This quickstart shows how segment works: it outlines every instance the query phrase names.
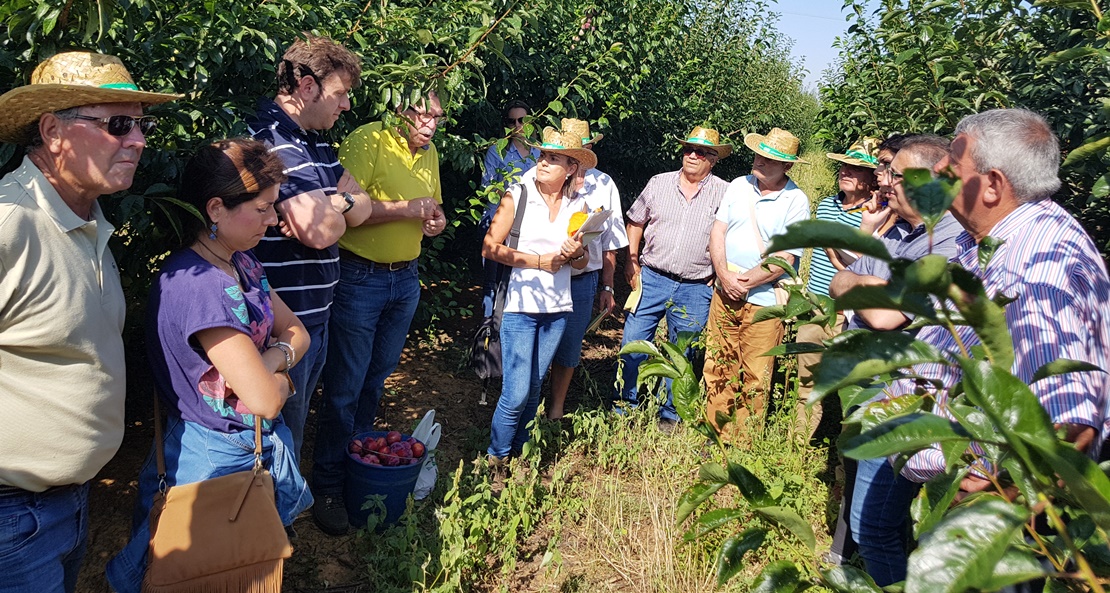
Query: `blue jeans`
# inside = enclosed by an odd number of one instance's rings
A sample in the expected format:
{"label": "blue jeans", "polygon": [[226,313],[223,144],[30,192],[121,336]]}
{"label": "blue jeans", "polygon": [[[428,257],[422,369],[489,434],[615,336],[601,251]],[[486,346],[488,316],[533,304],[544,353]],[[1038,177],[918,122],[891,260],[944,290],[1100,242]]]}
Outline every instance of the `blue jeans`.
{"label": "blue jeans", "polygon": [[851,527],[868,573],[880,587],[904,580],[906,576],[908,557],[906,545],[910,532],[910,505],[920,486],[896,473],[887,458],[859,460],[851,505]]}
{"label": "blue jeans", "polygon": [[353,434],[372,430],[386,380],[398,364],[412,319],[419,303],[420,285],[415,260],[410,266],[393,272],[365,263],[340,260],[341,277],[334,294],[329,330],[328,358],[324,367],[323,401],[319,409],[315,446],[312,485],[317,494],[334,494],[343,491],[348,442]]}
{"label": "blue jeans", "polygon": [[[172,416],[167,421],[163,439],[167,484],[171,487],[178,484],[187,484],[251,469],[254,464],[254,431],[248,430],[237,433],[224,433]],[[139,593],[146,568],[150,537],[149,515],[159,483],[154,446],[140,471],[138,491],[130,540],[121,552],[109,561],[105,571],[109,583],[117,593]],[[272,474],[277,510],[284,525],[291,525],[299,513],[311,506],[313,498],[290,450],[292,436],[282,420],[272,423],[272,432],[263,434],[263,464]]]}
{"label": "blue jeans", "polygon": [[490,456],[505,457],[522,448],[529,436],[527,425],[535,418],[540,400],[540,389],[564,330],[568,313],[531,314],[506,312],[503,316],[500,332],[501,340],[503,377],[502,392],[493,416],[491,430],[491,443],[488,450]]}
{"label": "blue jeans", "polygon": [[[712,298],[712,287],[703,282],[677,281],[662,275],[644,265],[640,275],[643,291],[641,300],[635,312],[626,316],[621,347],[633,341],[640,340],[652,341],[661,320],[666,316],[668,331],[668,340],[674,342],[681,331],[702,332],[708,320],[709,308]],[[638,404],[637,378],[639,366],[648,356],[640,354],[620,356],[623,363],[623,385],[618,392],[616,403],[625,402],[633,407]],[[660,410],[660,418],[672,420],[679,419],[674,408],[669,378],[666,383],[666,400]],[[686,356],[691,356],[693,351],[688,351]]]}
{"label": "blue jeans", "polygon": [[74,591],[86,548],[88,525],[88,482],[83,484],[53,488],[41,493],[4,489],[0,494],[0,590],[4,593],[15,593],[31,591],[49,593]]}
{"label": "blue jeans", "polygon": [[573,310],[567,317],[566,326],[553,359],[554,363],[567,368],[576,368],[579,363],[586,330],[593,316],[593,306],[597,288],[598,272],[594,271],[571,277],[571,284]]}
{"label": "blue jeans", "polygon": [[300,454],[304,438],[304,431],[312,396],[320,380],[327,354],[328,324],[324,323],[305,327],[312,342],[296,366],[291,369],[289,373],[296,389],[296,396],[287,399],[282,409],[282,416],[293,437],[293,453],[299,464],[301,458]]}

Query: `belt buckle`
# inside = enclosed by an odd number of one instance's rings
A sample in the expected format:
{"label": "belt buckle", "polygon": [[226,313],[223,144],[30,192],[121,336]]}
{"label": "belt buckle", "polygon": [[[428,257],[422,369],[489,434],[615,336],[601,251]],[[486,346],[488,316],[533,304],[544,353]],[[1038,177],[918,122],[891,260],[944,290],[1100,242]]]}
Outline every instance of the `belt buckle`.
{"label": "belt buckle", "polygon": [[402,270],[406,268],[411,264],[411,260],[403,262],[394,262],[387,264],[387,271],[394,272]]}

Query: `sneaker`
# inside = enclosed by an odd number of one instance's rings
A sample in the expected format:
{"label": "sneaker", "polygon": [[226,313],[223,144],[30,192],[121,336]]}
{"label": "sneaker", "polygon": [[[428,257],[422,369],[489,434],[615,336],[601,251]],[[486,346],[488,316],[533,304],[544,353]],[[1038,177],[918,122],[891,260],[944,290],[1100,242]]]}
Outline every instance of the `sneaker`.
{"label": "sneaker", "polygon": [[494,494],[499,494],[503,489],[509,474],[508,458],[504,457],[498,457],[491,455],[487,455],[487,464],[490,480],[491,489]]}
{"label": "sneaker", "polygon": [[339,536],[347,533],[349,526],[349,519],[342,496],[338,494],[326,494],[316,501],[312,508],[312,516],[319,529],[328,535]]}

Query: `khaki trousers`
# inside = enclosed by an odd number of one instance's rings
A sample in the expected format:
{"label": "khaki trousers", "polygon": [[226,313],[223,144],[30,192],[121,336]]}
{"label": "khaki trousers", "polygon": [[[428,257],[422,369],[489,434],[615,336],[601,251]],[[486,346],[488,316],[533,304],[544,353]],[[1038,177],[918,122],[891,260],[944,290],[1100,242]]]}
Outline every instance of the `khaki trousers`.
{"label": "khaki trousers", "polygon": [[[823,409],[820,403],[809,409],[805,405],[814,386],[812,367],[816,366],[821,361],[822,353],[806,353],[797,355],[799,383],[798,395],[794,428],[796,436],[801,440],[806,441],[812,438],[820,423],[823,415]],[[814,343],[819,344],[823,341],[831,339],[843,331],[845,323],[844,313],[838,313],[835,324],[831,329],[822,324],[809,324],[800,326],[797,332],[795,343]]]}
{"label": "khaki trousers", "polygon": [[706,330],[706,357],[704,372],[707,400],[707,419],[725,441],[734,443],[750,417],[754,417],[761,422],[764,414],[774,358],[760,355],[782,342],[783,324],[781,320],[768,320],[752,325],[754,314],[763,307],[743,301],[735,301],[714,290]]}

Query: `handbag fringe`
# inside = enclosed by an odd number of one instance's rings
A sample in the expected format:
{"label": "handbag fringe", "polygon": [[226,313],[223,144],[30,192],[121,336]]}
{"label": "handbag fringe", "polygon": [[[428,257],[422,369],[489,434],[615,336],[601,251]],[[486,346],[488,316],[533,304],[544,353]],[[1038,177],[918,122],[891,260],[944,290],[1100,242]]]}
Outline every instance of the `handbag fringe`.
{"label": "handbag fringe", "polygon": [[249,566],[240,567],[175,583],[153,584],[149,582],[149,572],[142,585],[142,593],[281,593],[283,576],[283,559],[279,559],[257,563]]}

